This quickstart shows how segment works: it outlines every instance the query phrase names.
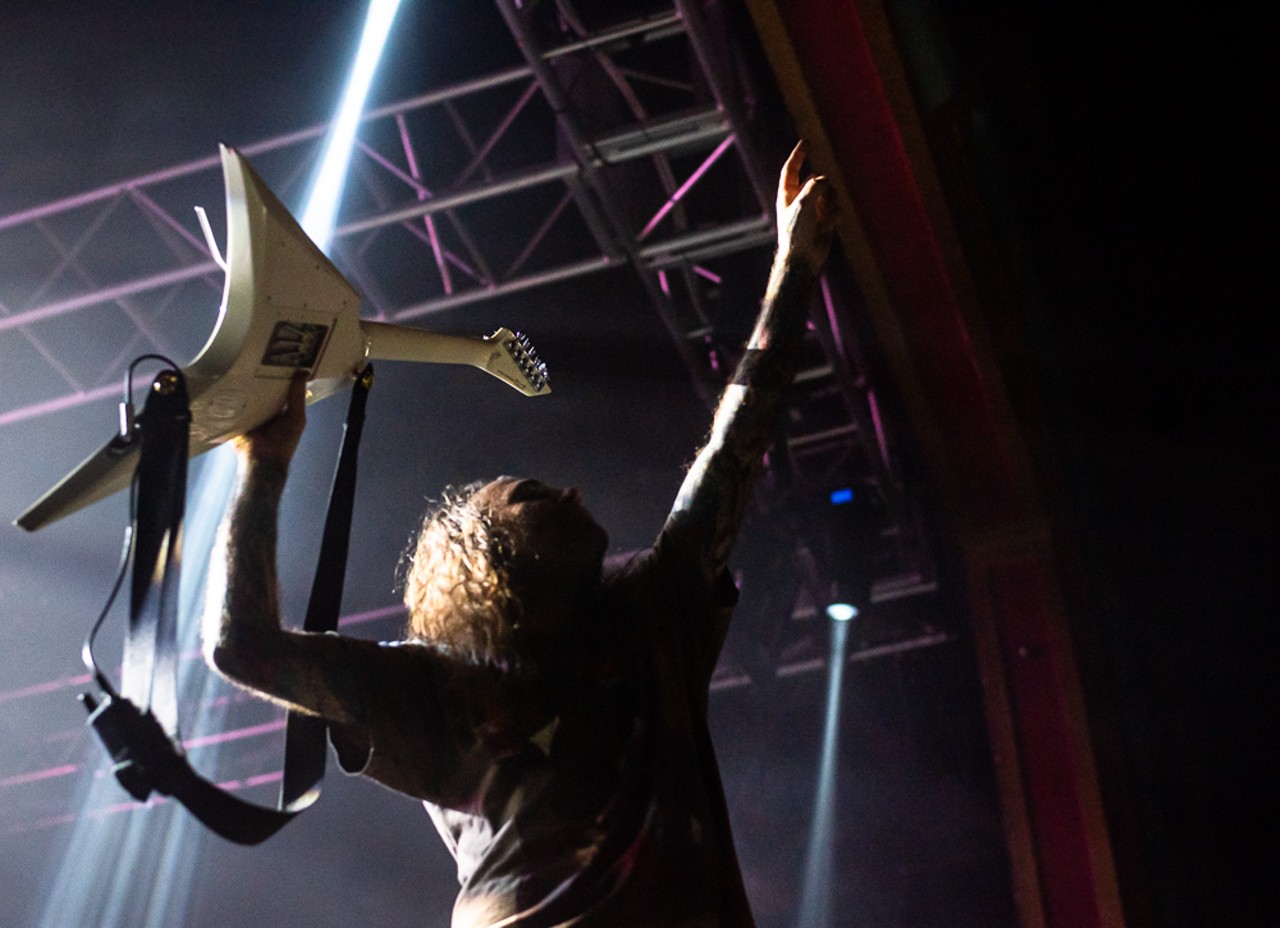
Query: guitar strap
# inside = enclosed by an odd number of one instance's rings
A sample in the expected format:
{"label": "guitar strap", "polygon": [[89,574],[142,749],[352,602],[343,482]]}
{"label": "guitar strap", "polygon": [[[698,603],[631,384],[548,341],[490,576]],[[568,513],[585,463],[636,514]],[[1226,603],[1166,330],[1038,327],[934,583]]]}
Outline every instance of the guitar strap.
{"label": "guitar strap", "polygon": [[[157,376],[138,422],[140,453],[137,470],[130,564],[132,571],[130,610],[120,690],[94,668],[102,696],[82,695],[90,722],[114,762],[112,770],[125,790],[141,803],[154,791],[178,800],[202,823],[229,841],[252,845],[264,841],[317,800],[325,765],[325,725],[316,719],[291,713],[286,727],[286,759],[281,798],[277,809],[247,803],[202,778],[190,765],[181,746],[176,698],[178,577],[180,569],[190,417],[185,381],[178,370],[166,370]],[[341,450],[330,498],[316,576],[304,628],[320,632],[336,630],[341,601],[354,494],[357,453],[368,392],[372,384],[372,367],[366,367],[355,383]]]}
{"label": "guitar strap", "polygon": [[[303,627],[306,632],[324,633],[336,631],[343,593],[357,472],[357,454],[364,421],[367,396],[373,382],[373,366],[367,364],[354,384],[338,463],[333,480],[317,566]],[[279,803],[284,808],[314,801],[325,770],[328,726],[318,717],[290,711],[287,716],[284,772]]]}

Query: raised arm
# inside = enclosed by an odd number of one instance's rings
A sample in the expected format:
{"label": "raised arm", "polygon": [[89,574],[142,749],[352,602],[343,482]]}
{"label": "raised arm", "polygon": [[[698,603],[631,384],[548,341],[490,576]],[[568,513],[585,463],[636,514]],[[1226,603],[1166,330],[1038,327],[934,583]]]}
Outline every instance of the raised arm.
{"label": "raised arm", "polygon": [[337,723],[361,720],[360,690],[350,678],[352,668],[342,659],[336,638],[293,631],[281,627],[276,564],[279,507],[290,463],[305,426],[305,382],[300,376],[292,383],[284,410],[267,424],[233,442],[239,464],[239,486],[225,527],[227,582],[223,609],[207,611],[202,638],[206,660],[226,677],[247,688],[290,707],[317,714]]}
{"label": "raised arm", "polygon": [[777,198],[778,246],[764,300],[744,356],[720,400],[709,438],[686,476],[668,520],[668,531],[681,537],[684,544],[701,555],[707,576],[712,577],[725,565],[781,414],[784,395],[795,373],[799,345],[805,329],[807,310],[815,281],[829,250],[837,215],[835,196],[824,177],[812,177],[802,184],[799,175],[805,156],[805,142],[798,143],[782,169]]}

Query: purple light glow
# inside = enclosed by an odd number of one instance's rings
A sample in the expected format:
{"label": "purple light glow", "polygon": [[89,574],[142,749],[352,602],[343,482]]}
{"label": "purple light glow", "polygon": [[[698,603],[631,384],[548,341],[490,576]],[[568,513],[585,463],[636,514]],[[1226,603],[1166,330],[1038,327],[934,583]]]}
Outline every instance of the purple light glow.
{"label": "purple light glow", "polygon": [[649,221],[637,237],[637,241],[643,241],[670,211],[703,175],[736,140],[735,134],[729,134],[708,157],[672,195]]}

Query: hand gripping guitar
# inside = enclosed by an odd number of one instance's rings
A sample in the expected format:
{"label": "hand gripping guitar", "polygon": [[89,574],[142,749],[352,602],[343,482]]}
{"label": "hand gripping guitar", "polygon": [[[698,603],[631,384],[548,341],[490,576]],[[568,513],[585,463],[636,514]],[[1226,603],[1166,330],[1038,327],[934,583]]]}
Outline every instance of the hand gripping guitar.
{"label": "hand gripping guitar", "polygon": [[[308,374],[307,403],[326,397],[350,385],[368,360],[387,360],[466,364],[485,370],[530,397],[550,393],[546,368],[525,337],[502,327],[486,338],[447,336],[412,327],[360,320],[358,295],[237,151],[221,148],[226,194],[228,225],[224,294],[216,327],[205,346],[183,371],[191,401],[190,456],[198,455],[265,422],[283,405],[289,382],[299,370]],[[135,425],[126,414],[119,433],[24,512],[15,522],[26,530],[36,530],[128,485],[135,468],[138,448]]]}

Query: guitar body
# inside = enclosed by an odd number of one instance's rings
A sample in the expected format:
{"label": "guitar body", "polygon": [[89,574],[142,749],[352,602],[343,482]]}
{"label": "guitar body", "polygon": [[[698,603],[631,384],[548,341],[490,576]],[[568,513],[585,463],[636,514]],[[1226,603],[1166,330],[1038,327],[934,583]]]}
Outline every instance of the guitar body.
{"label": "guitar body", "polygon": [[184,370],[191,398],[193,448],[198,453],[263,423],[281,407],[291,378],[300,370],[308,372],[308,402],[321,399],[349,384],[366,359],[359,317],[360,300],[355,291],[239,154],[223,146],[222,154],[227,204],[226,277],[218,321],[207,343]]}
{"label": "guitar body", "polygon": [[[223,146],[222,153],[228,222],[225,285],[217,324],[207,343],[184,369],[192,415],[189,451],[194,457],[265,422],[282,407],[291,380],[299,370],[308,374],[307,402],[312,403],[348,387],[368,361],[380,359],[469,364],[485,370],[529,396],[550,393],[545,368],[524,338],[504,328],[485,339],[440,335],[411,327],[361,321],[357,293],[237,151]],[[15,521],[24,529],[35,530],[129,485],[137,461],[137,436],[116,436],[43,496]]]}

